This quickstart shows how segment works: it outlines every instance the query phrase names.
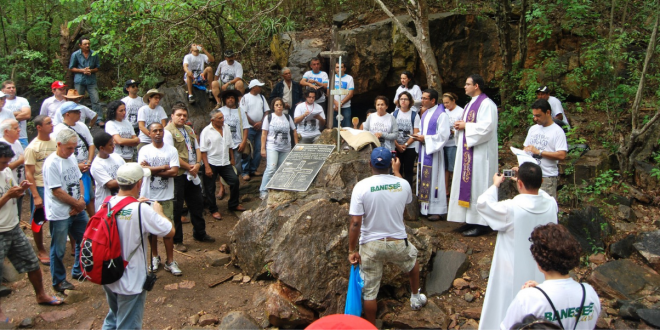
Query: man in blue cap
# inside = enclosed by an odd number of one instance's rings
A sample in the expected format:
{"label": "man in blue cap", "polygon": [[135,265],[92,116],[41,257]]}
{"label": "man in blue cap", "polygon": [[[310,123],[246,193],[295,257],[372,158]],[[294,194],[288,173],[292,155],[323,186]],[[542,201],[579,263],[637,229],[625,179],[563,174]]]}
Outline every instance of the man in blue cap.
{"label": "man in blue cap", "polygon": [[[403,218],[403,214],[406,205],[412,201],[412,191],[410,185],[400,174],[400,163],[398,158],[392,156],[392,152],[386,148],[380,147],[373,150],[371,156],[370,165],[373,175],[357,183],[353,189],[350,206],[351,223],[349,230],[349,260],[352,265],[360,264],[361,268],[360,274],[364,281],[363,296],[365,318],[375,325],[377,306],[376,299],[380,284],[384,262],[392,262],[409,275],[412,295],[410,300],[412,310],[420,310],[427,302],[426,296],[420,293],[419,276],[419,266],[416,259],[418,250],[408,241]],[[394,175],[389,174],[391,169]]]}

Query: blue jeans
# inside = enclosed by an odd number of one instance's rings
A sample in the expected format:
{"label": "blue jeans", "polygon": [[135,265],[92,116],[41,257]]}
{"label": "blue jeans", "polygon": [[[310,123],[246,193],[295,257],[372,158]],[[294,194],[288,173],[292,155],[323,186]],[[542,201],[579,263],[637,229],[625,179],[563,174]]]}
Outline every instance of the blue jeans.
{"label": "blue jeans", "polygon": [[[31,219],[30,224],[32,223],[32,219],[34,212],[34,196],[31,195],[30,202],[30,208],[31,212],[30,217]],[[39,194],[43,201],[44,195],[44,187],[41,187],[37,186],[36,188]]]}
{"label": "blue jeans", "polygon": [[[343,118],[341,122],[341,127],[348,127],[352,128],[351,107],[347,107],[345,108],[341,108],[341,113],[343,117]],[[337,127],[337,119],[336,117],[337,113],[333,111],[333,127]]]}
{"label": "blue jeans", "polygon": [[260,193],[266,193],[267,191],[266,187],[272,177],[276,171],[281,165],[287,156],[289,152],[280,152],[276,150],[267,149],[266,152],[267,158],[266,162],[267,162],[266,168],[263,176],[262,181],[260,188]]}
{"label": "blue jeans", "polygon": [[243,175],[250,175],[254,174],[259,166],[261,159],[261,153],[260,155],[261,147],[261,139],[262,131],[249,128],[248,133],[248,140],[253,144],[253,150],[252,157],[247,156],[243,158],[241,162],[242,164]]}
{"label": "blue jeans", "polygon": [[[52,282],[54,286],[66,280],[66,268],[63,263],[67,242],[67,237],[69,233],[75,241],[78,248],[80,244],[89,219],[87,214],[84,210],[80,213],[64,220],[52,221],[49,222],[51,237],[50,259],[51,259],[50,269],[52,277]],[[80,249],[76,248],[74,263],[72,270],[72,277],[78,277],[81,273],[79,262],[79,257]]]}
{"label": "blue jeans", "polygon": [[[75,84],[75,88],[79,94],[84,96],[85,92],[89,94],[92,105],[92,110],[97,113],[97,123],[103,120],[103,111],[99,103],[99,96],[97,86],[96,84],[90,85],[79,84]],[[92,124],[94,123],[89,123]]]}
{"label": "blue jeans", "polygon": [[109,307],[109,311],[104,321],[102,328],[104,330],[131,329],[141,329],[142,325],[147,291],[142,290],[142,293],[134,295],[127,295],[117,294],[108,289],[106,286],[103,286]]}
{"label": "blue jeans", "polygon": [[18,139],[20,143],[24,150],[28,145],[29,144],[28,142],[28,138],[20,138]]}

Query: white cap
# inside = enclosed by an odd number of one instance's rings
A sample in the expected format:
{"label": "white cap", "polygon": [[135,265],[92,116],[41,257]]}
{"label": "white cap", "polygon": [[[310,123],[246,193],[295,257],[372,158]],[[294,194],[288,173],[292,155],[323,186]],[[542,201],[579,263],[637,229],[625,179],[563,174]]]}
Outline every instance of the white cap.
{"label": "white cap", "polygon": [[6,94],[4,92],[0,91],[0,98],[6,97]]}
{"label": "white cap", "polygon": [[116,179],[119,185],[129,185],[133,184],[137,182],[144,177],[148,177],[151,175],[151,171],[148,169],[143,167],[136,163],[132,162],[133,163],[127,163],[122,165],[118,168],[117,173]]}
{"label": "white cap", "polygon": [[264,86],[264,83],[261,82],[257,79],[252,79],[249,84],[248,89],[250,89],[256,86]]}

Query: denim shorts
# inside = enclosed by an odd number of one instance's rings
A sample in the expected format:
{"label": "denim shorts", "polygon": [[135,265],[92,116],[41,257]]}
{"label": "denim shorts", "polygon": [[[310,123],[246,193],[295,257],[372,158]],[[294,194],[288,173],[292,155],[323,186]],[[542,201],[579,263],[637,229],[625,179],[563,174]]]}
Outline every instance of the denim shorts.
{"label": "denim shorts", "polygon": [[445,169],[446,170],[450,172],[454,172],[454,167],[457,149],[455,145],[450,147],[444,147],[443,149],[444,153]]}

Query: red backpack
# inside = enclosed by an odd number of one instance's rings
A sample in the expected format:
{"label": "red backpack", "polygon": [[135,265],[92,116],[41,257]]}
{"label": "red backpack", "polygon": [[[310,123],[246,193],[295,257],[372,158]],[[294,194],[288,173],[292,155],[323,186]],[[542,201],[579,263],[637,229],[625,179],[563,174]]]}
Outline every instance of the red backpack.
{"label": "red backpack", "polygon": [[[126,266],[129,262],[124,260],[122,256],[121,243],[116,220],[115,218],[116,214],[129,204],[135,202],[139,202],[135,198],[128,196],[124,198],[111,208],[108,207],[111,196],[105,198],[100,210],[90,218],[83,236],[80,253],[80,266],[82,271],[82,275],[91,282],[102,285],[114,283],[122,277]],[[129,261],[134,252],[128,258]]]}

